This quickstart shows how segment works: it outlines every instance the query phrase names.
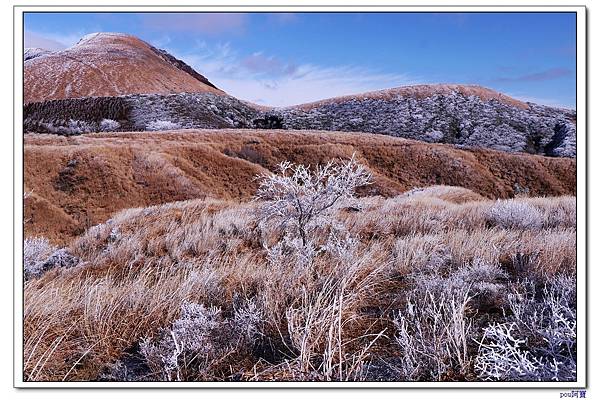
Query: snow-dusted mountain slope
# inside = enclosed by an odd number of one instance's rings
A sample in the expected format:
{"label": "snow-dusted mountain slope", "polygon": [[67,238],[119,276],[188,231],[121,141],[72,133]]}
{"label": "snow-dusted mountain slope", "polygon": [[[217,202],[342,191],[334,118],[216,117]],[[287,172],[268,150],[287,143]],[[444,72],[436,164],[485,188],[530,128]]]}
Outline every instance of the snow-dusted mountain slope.
{"label": "snow-dusted mountain slope", "polygon": [[259,111],[232,96],[209,93],[180,93],[167,95],[155,94],[143,94],[109,97],[96,97],[56,100],[26,104],[24,108],[24,128],[26,132],[53,133],[67,136],[100,131],[148,131],[199,128],[249,128],[253,126],[254,120],[260,116]]}
{"label": "snow-dusted mountain slope", "polygon": [[466,85],[420,85],[336,98],[277,110],[272,112],[280,118],[283,128],[290,129],[330,130],[371,132],[432,142],[448,143],[472,147],[483,147],[512,152],[524,152],[557,156],[574,157],[576,153],[576,111],[522,102],[486,88]]}
{"label": "snow-dusted mountain slope", "polygon": [[44,56],[53,53],[50,51],[45,49],[39,48],[25,48],[24,51],[24,62],[32,59],[38,57]]}
{"label": "snow-dusted mountain slope", "polygon": [[83,37],[75,46],[62,51],[47,53],[42,57],[25,55],[24,72],[24,99],[26,103],[58,99],[98,96],[114,96],[144,93],[157,93],[164,94],[186,92],[199,93],[208,92],[218,94],[224,93],[182,61],[166,53],[133,36],[116,33],[95,33]]}

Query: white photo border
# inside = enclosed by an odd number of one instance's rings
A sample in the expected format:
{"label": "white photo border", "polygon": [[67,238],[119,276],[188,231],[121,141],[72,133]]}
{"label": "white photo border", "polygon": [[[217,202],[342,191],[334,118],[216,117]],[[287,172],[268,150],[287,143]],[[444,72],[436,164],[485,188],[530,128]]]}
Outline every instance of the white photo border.
{"label": "white photo border", "polygon": [[[585,6],[559,6],[479,5],[473,6],[429,5],[409,6],[386,4],[379,5],[305,5],[301,4],[280,6],[276,5],[250,5],[232,4],[195,6],[183,5],[155,6],[135,5],[80,5],[74,6],[44,5],[21,5],[13,7],[13,122],[14,186],[13,191],[14,211],[13,229],[14,233],[13,252],[13,325],[14,329],[13,358],[13,386],[19,388],[280,388],[422,388],[427,389],[446,388],[493,388],[582,389],[587,387],[588,355],[587,326],[587,289],[588,283],[587,264],[588,260],[587,185],[588,150],[587,145],[587,23]],[[248,13],[257,12],[480,12],[484,13],[503,12],[576,12],[576,78],[577,150],[576,163],[577,173],[576,194],[577,226],[576,242],[577,266],[577,380],[573,382],[27,382],[23,380],[23,281],[22,266],[23,236],[23,39],[24,30],[23,16],[25,12],[240,12]]]}

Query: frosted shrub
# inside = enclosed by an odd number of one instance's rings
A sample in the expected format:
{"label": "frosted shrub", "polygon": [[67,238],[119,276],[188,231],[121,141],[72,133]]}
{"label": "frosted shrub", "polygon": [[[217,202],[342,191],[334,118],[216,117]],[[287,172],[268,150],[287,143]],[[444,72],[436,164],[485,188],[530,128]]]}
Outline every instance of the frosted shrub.
{"label": "frosted shrub", "polygon": [[334,257],[334,258],[342,261],[346,264],[350,263],[355,259],[356,251],[358,248],[359,243],[358,239],[354,237],[342,226],[338,224],[334,224],[333,229],[330,230],[326,243],[323,247],[323,250]]}
{"label": "frosted shrub", "polygon": [[466,373],[469,362],[467,351],[467,341],[471,334],[471,321],[465,315],[466,310],[469,299],[467,292],[457,293],[436,293],[432,291],[421,292],[415,290],[408,297],[406,307],[404,311],[399,312],[394,322],[397,330],[395,339],[402,352],[398,360],[398,371],[401,380],[441,380],[443,376],[451,370],[455,370],[461,373]]}
{"label": "frosted shrub", "polygon": [[118,130],[121,126],[120,123],[114,120],[110,119],[103,119],[100,123],[100,130],[109,132]]}
{"label": "frosted shrub", "polygon": [[200,362],[208,361],[224,350],[216,345],[215,340],[221,333],[223,322],[220,308],[207,308],[202,305],[191,303],[184,303],[181,308],[181,317],[173,322],[171,329],[163,332],[158,341],[153,342],[146,338],[141,344],[141,353],[146,359],[151,369],[162,374],[161,379],[169,381],[185,379],[185,375],[194,359],[200,354],[204,359]]}
{"label": "frosted shrub", "polygon": [[178,124],[170,121],[164,120],[155,120],[153,121],[148,123],[145,128],[148,132],[149,131],[174,130],[179,129],[182,127]]}
{"label": "frosted shrub", "polygon": [[487,380],[530,381],[574,381],[576,377],[576,339],[575,282],[573,278],[561,276],[550,279],[540,291],[532,281],[525,281],[509,295],[509,307],[512,313],[506,323],[489,325],[485,330],[474,368],[481,379]]}
{"label": "frosted shrub", "polygon": [[488,221],[495,225],[499,226],[506,229],[541,229],[543,222],[543,216],[537,208],[523,201],[511,200],[498,200],[488,211],[486,216]]}
{"label": "frosted shrub", "polygon": [[334,213],[350,200],[354,198],[354,193],[357,188],[371,183],[371,176],[363,166],[358,163],[353,155],[351,159],[345,163],[331,161],[323,166],[317,166],[313,172],[305,165],[295,165],[289,162],[282,162],[279,166],[280,174],[263,175],[256,198],[263,201],[259,211],[260,223],[293,238],[289,240],[299,239],[301,247],[314,246],[317,239],[316,234],[318,230],[334,227]]}
{"label": "frosted shrub", "polygon": [[472,310],[474,305],[480,305],[492,301],[503,294],[504,287],[497,282],[507,276],[498,266],[488,264],[480,260],[474,260],[473,264],[465,265],[455,271],[440,271],[438,265],[427,265],[409,276],[412,287],[406,298],[406,307],[398,312],[394,322],[397,330],[395,339],[402,352],[402,356],[398,358],[396,365],[399,378],[403,380],[441,380],[447,374],[467,374],[471,366],[471,357],[468,352],[468,345],[474,333],[471,318],[467,316],[467,310]]}
{"label": "frosted shrub", "polygon": [[499,282],[508,278],[508,276],[498,265],[487,263],[479,259],[475,259],[471,264],[464,266],[456,271],[452,276],[451,282],[456,286],[468,287],[471,295],[474,296],[480,295],[489,297],[498,296],[500,292],[504,292],[504,286]]}
{"label": "frosted shrub", "polygon": [[43,268],[44,262],[58,249],[51,244],[46,238],[38,237],[26,238],[23,243],[23,266],[25,279],[40,275],[44,272]]}
{"label": "frosted shrub", "polygon": [[493,324],[484,329],[484,339],[485,343],[482,343],[476,361],[475,368],[479,373],[479,377],[485,380],[506,380],[510,381],[521,380],[538,380],[538,371],[542,366],[541,360],[537,359],[528,351],[524,349],[526,340],[514,337],[516,323],[511,323]]}
{"label": "frosted shrub", "polygon": [[248,302],[243,306],[234,310],[234,317],[230,319],[224,317],[221,309],[194,303],[184,303],[181,307],[181,316],[173,322],[170,329],[164,329],[157,340],[143,339],[140,346],[140,351],[150,368],[157,376],[159,380],[175,381],[206,379],[211,378],[212,369],[213,365],[229,356],[244,353],[253,344],[260,332],[261,315],[253,302]]}
{"label": "frosted shrub", "polygon": [[438,130],[432,130],[434,131],[425,132],[423,136],[423,139],[428,142],[438,142],[442,141],[444,137],[444,133]]}
{"label": "frosted shrub", "polygon": [[441,271],[436,259],[432,260],[435,264],[428,264],[420,270],[410,275],[415,291],[424,293],[429,292],[435,295],[461,295],[466,292],[470,297],[479,296],[497,296],[499,292],[504,291],[504,286],[499,282],[507,278],[507,274],[496,265],[487,263],[479,259],[475,259],[472,263],[466,264],[455,270]]}
{"label": "frosted shrub", "polygon": [[97,124],[93,124],[83,121],[70,119],[68,120],[61,120],[53,122],[40,122],[38,127],[45,131],[51,133],[68,136],[73,135],[77,135],[85,133],[93,132],[97,129]]}
{"label": "frosted shrub", "polygon": [[249,343],[253,343],[261,334],[260,329],[263,318],[262,312],[257,306],[254,300],[245,300],[241,306],[235,308],[232,324],[235,330]]}

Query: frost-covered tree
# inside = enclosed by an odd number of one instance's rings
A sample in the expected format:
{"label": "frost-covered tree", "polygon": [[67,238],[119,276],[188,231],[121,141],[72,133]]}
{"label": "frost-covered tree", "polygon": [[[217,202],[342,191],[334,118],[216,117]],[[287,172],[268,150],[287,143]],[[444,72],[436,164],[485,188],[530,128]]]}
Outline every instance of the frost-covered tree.
{"label": "frost-covered tree", "polygon": [[372,183],[372,177],[365,167],[357,162],[355,155],[347,162],[331,161],[324,165],[320,165],[312,170],[306,165],[296,165],[286,161],[279,164],[279,174],[263,175],[256,198],[263,201],[260,207],[260,217],[261,221],[269,224],[291,236],[299,238],[302,246],[306,246],[315,230],[320,227],[331,224],[334,212],[348,200],[353,198],[357,188]]}
{"label": "frost-covered tree", "polygon": [[267,222],[287,233],[300,238],[302,245],[306,245],[312,232],[319,227],[331,224],[333,213],[349,200],[353,198],[356,188],[366,185],[371,183],[371,176],[365,168],[356,161],[355,154],[349,161],[344,163],[331,161],[325,165],[319,165],[312,171],[309,166],[294,164],[286,161],[279,164],[279,174],[263,175],[262,180],[256,198],[264,201],[260,208],[260,215],[261,221]]}

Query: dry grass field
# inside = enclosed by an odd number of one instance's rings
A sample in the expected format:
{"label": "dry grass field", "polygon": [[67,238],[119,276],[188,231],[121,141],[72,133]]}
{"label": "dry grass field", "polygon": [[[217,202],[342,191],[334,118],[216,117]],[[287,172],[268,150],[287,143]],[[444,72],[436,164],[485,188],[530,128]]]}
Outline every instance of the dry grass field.
{"label": "dry grass field", "polygon": [[576,178],[575,160],[509,153],[480,149],[459,149],[450,145],[432,144],[375,134],[312,131],[210,130],[188,130],[188,131],[92,134],[69,137],[29,134],[24,139],[24,168],[25,190],[30,194],[25,201],[25,237],[44,236],[56,244],[65,245],[92,226],[105,221],[116,211],[134,207],[142,207],[183,200],[213,198],[245,202],[253,197],[258,187],[256,175],[275,170],[277,164],[285,160],[312,165],[322,164],[334,158],[348,158],[354,152],[373,175],[375,183],[359,191],[360,195],[395,196],[413,188],[437,185],[462,186],[485,198],[509,198],[519,193],[534,196],[574,195]]}
{"label": "dry grass field", "polygon": [[[25,284],[24,332],[25,336],[24,379],[30,381],[93,380],[293,380],[390,380],[394,381],[519,380],[573,380],[576,355],[574,297],[575,249],[575,197],[569,196],[489,200],[466,188],[436,186],[388,197],[372,196],[356,199],[351,196],[329,215],[329,223],[317,223],[310,232],[309,245],[300,246],[287,228],[273,227],[262,218],[268,200],[241,202],[234,200],[198,199],[120,211],[104,223],[91,228],[63,249],[63,258],[74,261],[29,278]],[[30,264],[46,259],[53,246],[46,242],[27,259]]]}
{"label": "dry grass field", "polygon": [[[582,357],[578,361],[576,245],[577,139],[576,110],[522,101],[475,84],[423,84],[335,97],[288,107],[272,107],[234,98],[233,93],[260,103],[291,104],[312,99],[414,80],[412,70],[430,72],[418,80],[430,83],[435,76],[462,76],[459,65],[433,65],[429,50],[424,69],[413,63],[401,71],[374,45],[369,65],[363,65],[360,45],[344,56],[344,65],[323,65],[305,48],[300,60],[287,59],[295,40],[308,21],[310,12],[292,23],[268,15],[192,13],[153,16],[124,12],[117,18],[72,15],[52,18],[73,24],[82,17],[88,25],[126,26],[188,59],[191,65],[127,33],[90,33],[66,50],[25,49],[23,63],[23,371],[23,382],[577,382],[583,376]],[[531,99],[569,105],[575,97],[570,95],[571,70],[541,63],[512,68],[509,58],[519,53],[503,47],[509,68],[489,82]],[[71,36],[26,28],[25,43],[69,41]],[[252,50],[265,35],[289,29],[280,55],[272,39],[265,53]],[[60,29],[41,12],[23,22]],[[232,95],[216,87],[191,64],[214,76]],[[216,34],[239,37],[238,44],[221,43]],[[418,28],[444,21],[420,16]],[[531,36],[533,46],[549,38]],[[186,38],[202,33],[208,42]],[[545,100],[555,85],[562,90]]]}

